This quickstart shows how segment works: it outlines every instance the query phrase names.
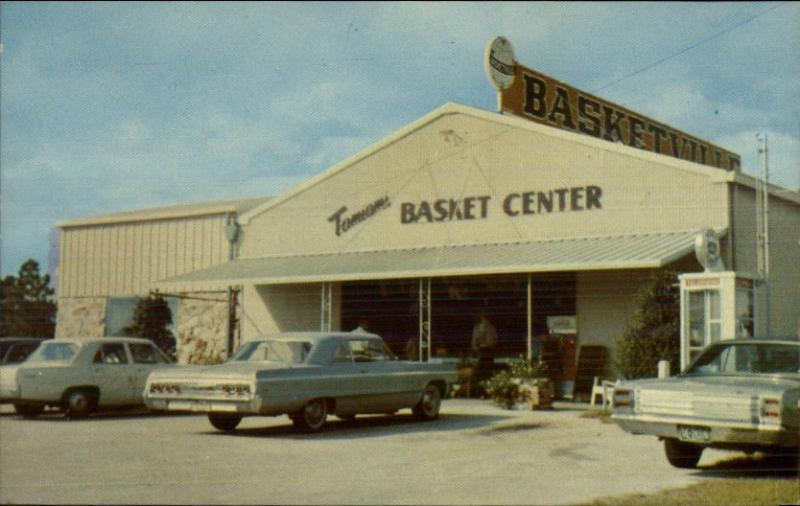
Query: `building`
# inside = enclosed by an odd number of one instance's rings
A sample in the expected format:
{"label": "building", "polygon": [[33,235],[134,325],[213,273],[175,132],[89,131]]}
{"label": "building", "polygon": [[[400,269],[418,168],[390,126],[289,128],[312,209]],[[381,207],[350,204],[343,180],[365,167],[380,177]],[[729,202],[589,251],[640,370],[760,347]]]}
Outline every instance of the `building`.
{"label": "building", "polygon": [[[57,289],[58,303],[56,337],[92,337],[125,335],[124,326],[129,325],[136,299],[149,295],[154,281],[227,262],[235,255],[234,246],[226,239],[225,226],[236,221],[239,215],[270,200],[261,198],[198,204],[180,205],[75,219],[60,224],[59,280]],[[194,285],[192,297],[166,297],[173,314],[173,332],[177,337],[179,356],[184,362],[199,351],[207,355],[225,354],[230,324],[228,294],[226,288],[209,287],[205,290]]]}
{"label": "building", "polygon": [[[226,349],[230,320],[226,301],[235,298],[241,311],[231,335],[244,341],[270,332],[315,329],[352,329],[364,318],[401,355],[410,341],[423,359],[453,360],[469,351],[475,317],[483,312],[497,328],[496,357],[543,353],[558,357],[564,381],[574,376],[575,358],[581,346],[596,345],[607,348],[606,368],[612,377],[614,343],[632,313],[636,291],[661,268],[686,273],[703,271],[693,251],[698,230],[713,229],[720,238],[720,257],[727,270],[754,275],[758,272],[756,238],[756,181],[736,170],[729,171],[534,123],[524,119],[448,103],[374,145],[276,198],[160,209],[74,220],[62,224],[58,335],[100,335],[114,329],[116,299],[144,295],[153,290],[176,297],[180,346]],[[794,335],[800,321],[800,194],[772,187],[770,191],[770,302],[767,316],[763,290],[755,286],[754,332],[764,334],[768,318],[772,335]]]}

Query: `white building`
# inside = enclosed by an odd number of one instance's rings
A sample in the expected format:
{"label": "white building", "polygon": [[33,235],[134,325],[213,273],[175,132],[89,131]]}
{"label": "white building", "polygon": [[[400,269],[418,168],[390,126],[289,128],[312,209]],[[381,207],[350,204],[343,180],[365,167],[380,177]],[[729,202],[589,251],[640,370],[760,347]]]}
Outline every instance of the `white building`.
{"label": "white building", "polygon": [[[116,299],[146,295],[151,290],[182,297],[177,305],[177,325],[184,359],[195,349],[226,349],[230,326],[235,342],[282,330],[352,329],[363,318],[401,354],[408,339],[419,340],[424,358],[454,358],[469,350],[473,318],[483,310],[498,330],[497,356],[514,356],[528,351],[560,356],[564,381],[575,375],[575,355],[581,346],[600,345],[609,350],[606,367],[610,376],[615,341],[634,309],[634,293],[660,268],[684,273],[703,271],[693,253],[697,231],[712,228],[721,238],[721,258],[726,270],[756,275],[756,181],[738,171],[728,171],[537,124],[527,120],[448,103],[374,145],[276,198],[184,206],[72,220],[62,224],[58,336],[111,334]],[[763,334],[769,318],[771,335],[795,335],[800,317],[800,193],[770,189],[770,305],[766,315],[762,289],[755,283],[754,332]],[[229,325],[227,302],[230,288],[239,303],[238,325]],[[224,226],[237,222],[239,231],[233,243],[227,241]]]}

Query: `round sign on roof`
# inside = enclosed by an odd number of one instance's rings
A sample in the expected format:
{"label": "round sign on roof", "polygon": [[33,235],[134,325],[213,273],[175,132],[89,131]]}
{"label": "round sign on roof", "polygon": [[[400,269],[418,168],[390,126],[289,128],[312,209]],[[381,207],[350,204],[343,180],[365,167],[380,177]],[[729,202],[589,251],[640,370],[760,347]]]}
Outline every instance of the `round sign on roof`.
{"label": "round sign on roof", "polygon": [[500,91],[507,89],[512,85],[514,80],[516,63],[511,43],[504,37],[500,36],[492,39],[487,43],[485,54],[485,70],[490,81],[497,90]]}

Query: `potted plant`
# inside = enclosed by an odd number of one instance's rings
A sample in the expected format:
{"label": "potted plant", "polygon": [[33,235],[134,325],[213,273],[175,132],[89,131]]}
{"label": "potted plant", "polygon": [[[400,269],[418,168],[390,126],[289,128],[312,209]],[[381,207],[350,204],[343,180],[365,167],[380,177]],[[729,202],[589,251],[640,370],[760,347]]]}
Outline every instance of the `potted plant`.
{"label": "potted plant", "polygon": [[521,407],[527,409],[541,409],[552,408],[553,390],[552,382],[546,376],[546,365],[539,361],[521,357],[509,363],[509,368],[495,374],[489,379],[483,382],[482,385],[495,404],[506,409],[511,409],[515,407]]}
{"label": "potted plant", "polygon": [[510,363],[509,372],[512,379],[519,384],[519,389],[521,401],[528,403],[530,409],[545,409],[552,408],[552,404],[554,395],[554,389],[552,381],[546,375],[547,369],[546,364],[540,360],[530,359],[520,356],[519,359]]}

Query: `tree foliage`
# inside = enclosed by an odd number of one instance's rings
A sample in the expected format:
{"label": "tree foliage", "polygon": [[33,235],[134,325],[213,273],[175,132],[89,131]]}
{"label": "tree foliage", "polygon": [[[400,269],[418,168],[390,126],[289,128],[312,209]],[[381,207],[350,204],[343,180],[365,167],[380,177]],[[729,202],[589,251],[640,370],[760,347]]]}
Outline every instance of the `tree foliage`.
{"label": "tree foliage", "polygon": [[55,332],[56,304],[52,299],[54,291],[50,286],[50,278],[48,274],[40,275],[38,262],[30,258],[20,268],[17,277],[7,275],[0,283],[0,336],[53,337]]}
{"label": "tree foliage", "polygon": [[174,358],[175,354],[176,341],[171,331],[166,327],[172,323],[172,313],[165,299],[159,295],[152,295],[147,297],[138,299],[134,308],[133,317],[133,323],[129,326],[124,328],[124,332],[132,336],[148,339],[154,342],[165,353]]}
{"label": "tree foliage", "polygon": [[680,306],[679,293],[676,283],[676,273],[668,271],[660,271],[652,281],[641,288],[636,297],[636,310],[616,344],[615,364],[620,373],[626,378],[657,377],[658,360],[668,360],[672,371],[678,370],[680,343]]}

